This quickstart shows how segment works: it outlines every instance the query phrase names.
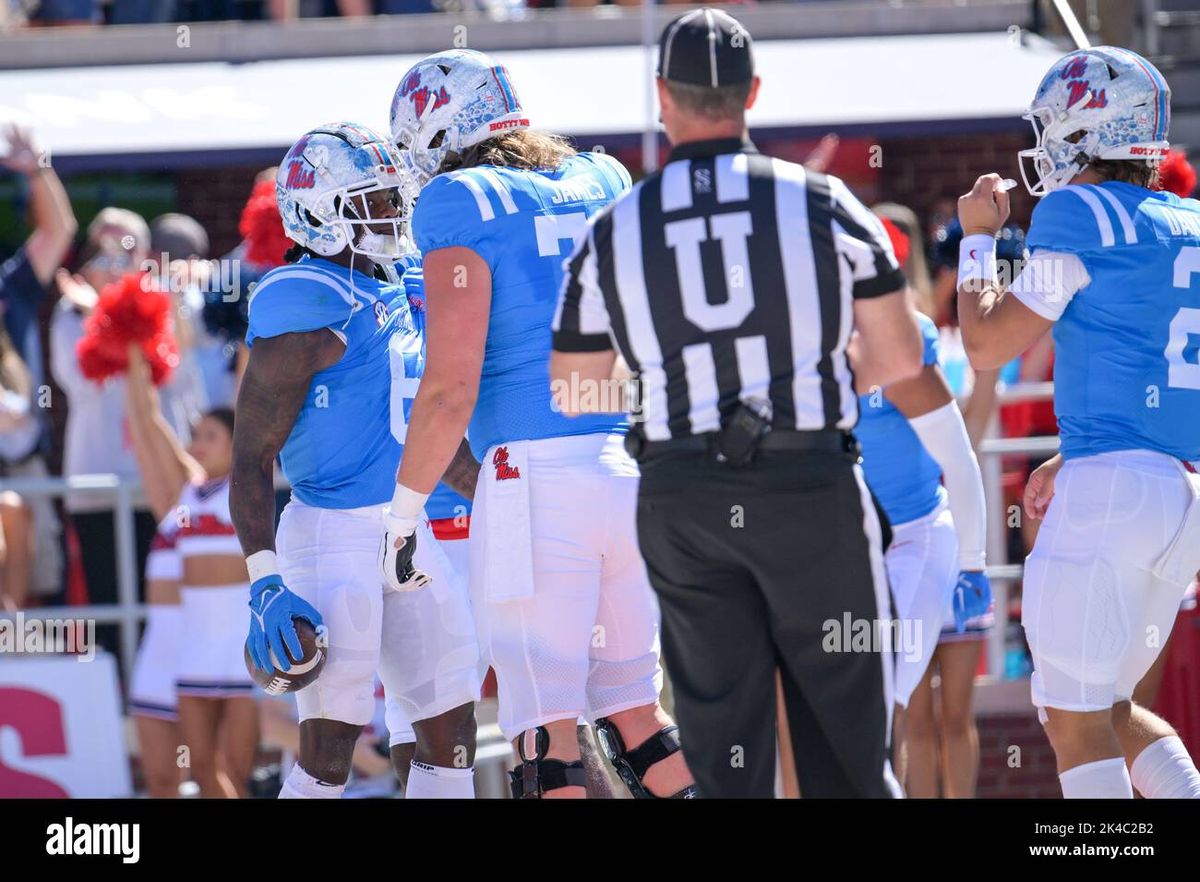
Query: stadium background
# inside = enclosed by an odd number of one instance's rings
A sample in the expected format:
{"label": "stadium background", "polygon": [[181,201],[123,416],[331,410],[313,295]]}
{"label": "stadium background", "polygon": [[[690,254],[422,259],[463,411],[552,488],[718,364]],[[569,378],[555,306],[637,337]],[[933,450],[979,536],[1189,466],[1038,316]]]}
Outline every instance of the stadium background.
{"label": "stadium background", "polygon": [[[0,18],[0,118],[29,123],[66,184],[81,231],[103,205],[118,205],[150,218],[171,210],[193,216],[209,233],[212,256],[224,255],[240,243],[237,221],[259,170],[276,162],[296,135],[316,124],[345,117],[386,131],[386,106],[399,76],[417,56],[454,45],[488,50],[509,66],[535,125],[571,135],[584,147],[599,145],[618,156],[636,177],[664,160],[667,144],[656,134],[647,85],[653,54],[643,47],[681,7],[540,2],[528,9],[518,0],[452,2],[361,5],[414,13],[355,17],[356,3],[169,3],[176,18],[161,24],[89,24],[79,19],[114,20],[120,2],[43,3],[9,0]],[[831,131],[842,138],[828,170],[844,178],[867,204],[888,200],[912,207],[931,238],[955,198],[986,170],[1017,178],[1016,152],[1032,143],[1028,124],[1019,118],[1046,66],[1072,43],[1054,3],[1030,0],[778,2],[735,5],[733,11],[755,37],[764,83],[762,109],[751,113],[752,135],[764,152],[802,162]],[[1027,674],[1012,659],[1020,654],[1020,630],[1009,623],[986,653],[976,694],[981,746],[979,796],[1057,797],[1053,755],[1029,706]],[[1092,41],[1130,46],[1158,63],[1174,89],[1173,144],[1200,142],[1200,15],[1187,0],[1071,2]],[[1181,614],[1160,707],[1198,754],[1200,723],[1194,701],[1200,646],[1197,618]],[[1030,450],[1019,438],[982,442],[993,526],[1002,528]],[[992,529],[989,552],[1008,623],[1019,621],[1019,581],[1002,582],[1019,573],[1020,538],[1009,529]],[[0,176],[0,258],[15,250],[28,234],[26,190],[15,176]],[[10,730],[19,709],[0,700],[0,766],[52,774]],[[48,416],[56,429],[48,463],[59,474],[64,407],[51,407]],[[1013,193],[1013,222],[1026,227],[1034,201],[1021,188]],[[63,593],[42,604],[74,603],[69,550]],[[996,420],[993,435],[1012,434],[1013,420]],[[268,20],[290,6],[294,21]],[[68,6],[66,23],[46,20]],[[1046,386],[1026,388],[1044,401]]]}

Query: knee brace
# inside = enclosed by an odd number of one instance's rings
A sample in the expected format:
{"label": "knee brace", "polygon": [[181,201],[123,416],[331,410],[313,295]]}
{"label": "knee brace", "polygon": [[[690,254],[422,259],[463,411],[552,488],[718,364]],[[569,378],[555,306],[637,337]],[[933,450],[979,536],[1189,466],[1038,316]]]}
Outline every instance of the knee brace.
{"label": "knee brace", "polygon": [[670,797],[657,797],[644,786],[642,780],[650,767],[681,750],[678,727],[673,725],[664,728],[632,750],[626,749],[617,727],[607,717],[596,720],[597,734],[601,747],[622,780],[635,798],[644,799],[666,798],[675,799],[688,799],[697,798],[696,786],[690,785]]}
{"label": "knee brace", "polygon": [[545,758],[549,748],[550,736],[545,727],[539,726],[534,731],[534,757],[527,756],[525,732],[518,741],[518,752],[522,761],[509,775],[514,799],[540,798],[548,791],[570,786],[586,786],[586,773],[582,761],[569,762]]}

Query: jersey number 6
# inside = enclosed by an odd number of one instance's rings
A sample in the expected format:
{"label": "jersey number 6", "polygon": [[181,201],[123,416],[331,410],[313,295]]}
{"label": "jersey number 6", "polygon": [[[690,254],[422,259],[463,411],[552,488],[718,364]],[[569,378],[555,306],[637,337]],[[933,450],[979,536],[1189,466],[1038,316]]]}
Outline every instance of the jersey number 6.
{"label": "jersey number 6", "polygon": [[405,443],[409,416],[417,393],[423,369],[422,354],[418,351],[396,349],[394,344],[400,337],[393,337],[393,345],[389,346],[389,354],[391,373],[390,426],[394,438],[401,443]]}

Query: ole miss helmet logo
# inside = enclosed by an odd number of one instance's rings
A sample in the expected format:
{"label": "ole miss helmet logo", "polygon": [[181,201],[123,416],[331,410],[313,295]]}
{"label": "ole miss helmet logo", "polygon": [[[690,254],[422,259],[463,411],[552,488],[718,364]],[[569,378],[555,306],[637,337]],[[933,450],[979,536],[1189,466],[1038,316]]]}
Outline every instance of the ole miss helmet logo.
{"label": "ole miss helmet logo", "polygon": [[1086,74],[1087,59],[1087,55],[1081,55],[1071,60],[1069,64],[1063,68],[1059,75],[1061,79],[1068,80],[1077,79],[1082,77]]}
{"label": "ole miss helmet logo", "polygon": [[[1084,79],[1087,68],[1087,56],[1078,56],[1063,68],[1059,75],[1060,79],[1069,81],[1067,85],[1068,94],[1067,107],[1073,107],[1088,94],[1091,89],[1091,84]],[[1101,89],[1092,93],[1084,108],[1102,108],[1107,106],[1106,89]]]}
{"label": "ole miss helmet logo", "polygon": [[413,104],[416,116],[421,119],[431,100],[432,102],[432,109],[436,109],[450,102],[450,96],[443,85],[435,93],[425,86],[421,86],[420,73],[415,71],[406,78],[401,88],[401,95],[408,98]]}
{"label": "ole miss helmet logo", "polygon": [[[1088,94],[1090,90],[1089,84],[1085,81],[1079,80],[1074,80],[1067,83],[1068,95],[1067,107],[1073,107]],[[1106,90],[1101,89],[1092,93],[1084,108],[1102,108],[1107,106]]]}
{"label": "ole miss helmet logo", "polygon": [[287,164],[287,173],[285,185],[288,189],[311,189],[315,183],[315,171],[303,156],[309,145],[309,136],[305,135],[296,143],[285,158]]}
{"label": "ole miss helmet logo", "polygon": [[495,469],[495,477],[496,481],[514,479],[520,479],[520,474],[519,469],[509,465],[508,461],[509,455],[506,445],[497,449],[493,456],[492,462]]}
{"label": "ole miss helmet logo", "polygon": [[312,169],[305,169],[300,160],[292,160],[289,164],[286,181],[286,187],[289,189],[311,189],[315,183],[315,175]]}

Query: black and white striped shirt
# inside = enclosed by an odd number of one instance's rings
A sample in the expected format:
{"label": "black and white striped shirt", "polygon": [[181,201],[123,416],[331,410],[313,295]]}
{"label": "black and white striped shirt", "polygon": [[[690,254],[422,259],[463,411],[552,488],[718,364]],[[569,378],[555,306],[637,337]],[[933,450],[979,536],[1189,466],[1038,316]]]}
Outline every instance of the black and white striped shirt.
{"label": "black and white striped shirt", "polygon": [[851,429],[857,421],[857,400],[846,352],[853,325],[852,299],[879,296],[902,289],[904,282],[882,223],[854,197],[842,181],[760,153],[747,141],[728,139],[679,145],[665,166],[595,217],[568,262],[554,325],[554,350],[565,352],[618,350],[640,380],[645,438],[654,441],[715,431],[741,397],[770,399],[775,429]]}

